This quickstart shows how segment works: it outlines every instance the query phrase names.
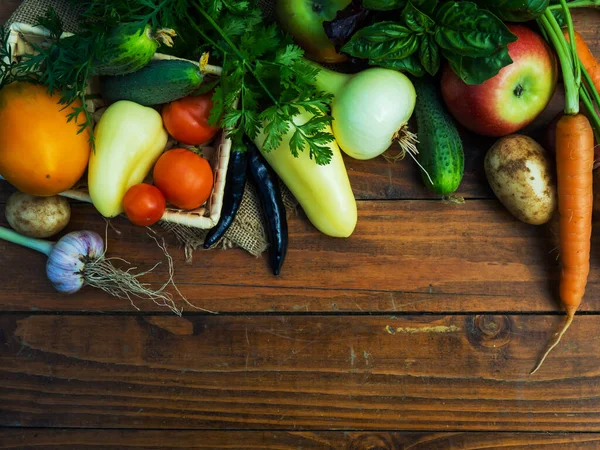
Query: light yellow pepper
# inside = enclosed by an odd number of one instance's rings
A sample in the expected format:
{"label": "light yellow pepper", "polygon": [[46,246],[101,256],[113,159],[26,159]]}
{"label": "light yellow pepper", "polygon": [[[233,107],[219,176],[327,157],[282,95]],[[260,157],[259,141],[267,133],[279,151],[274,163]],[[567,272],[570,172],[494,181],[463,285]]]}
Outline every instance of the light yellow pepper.
{"label": "light yellow pepper", "polygon": [[88,170],[88,185],[90,197],[97,210],[105,217],[114,217],[123,212],[123,198],[130,187],[143,181],[165,148],[168,136],[163,124],[161,116],[156,110],[130,101],[118,101],[109,106],[99,120],[95,128],[95,151],[91,153]]}
{"label": "light yellow pepper", "polygon": [[[261,130],[255,142],[268,163],[294,195],[302,207],[311,223],[324,234],[335,237],[347,237],[351,235],[357,223],[357,206],[341,153],[335,140],[327,144],[332,152],[332,159],[328,165],[317,165],[315,161],[309,157],[308,149],[300,153],[296,159],[289,150],[289,142],[296,128],[290,126],[288,133],[284,136],[281,144],[278,148],[268,152],[262,151],[265,137]],[[297,125],[302,125],[312,118],[311,114],[305,111],[292,118]],[[328,125],[325,130],[331,133],[331,129]]]}

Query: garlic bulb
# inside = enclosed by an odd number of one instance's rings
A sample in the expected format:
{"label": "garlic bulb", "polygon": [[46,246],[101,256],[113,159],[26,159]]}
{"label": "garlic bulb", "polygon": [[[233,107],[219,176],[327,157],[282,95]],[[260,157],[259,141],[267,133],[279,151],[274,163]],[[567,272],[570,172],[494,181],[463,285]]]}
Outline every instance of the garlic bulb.
{"label": "garlic bulb", "polygon": [[71,294],[76,292],[82,288],[85,283],[84,268],[87,263],[98,259],[102,257],[104,250],[104,246],[102,238],[97,233],[90,231],[79,231],[69,233],[59,240],[54,246],[52,251],[48,257],[46,268],[46,273],[56,290],[64,293]]}

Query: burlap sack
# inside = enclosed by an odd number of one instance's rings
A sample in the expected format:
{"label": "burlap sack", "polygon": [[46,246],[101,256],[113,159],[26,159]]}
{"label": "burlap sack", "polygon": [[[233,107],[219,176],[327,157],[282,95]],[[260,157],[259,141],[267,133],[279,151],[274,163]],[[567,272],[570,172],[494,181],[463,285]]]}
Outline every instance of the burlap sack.
{"label": "burlap sack", "polygon": [[[253,255],[258,256],[265,251],[268,245],[261,204],[251,183],[248,183],[239,210],[233,223],[219,244],[219,248],[241,247]],[[73,32],[77,31],[78,18],[79,12],[68,0],[24,0],[7,22],[7,26],[15,22],[34,24],[37,18],[48,6],[52,6],[63,21],[64,31]],[[184,246],[187,260],[191,261],[193,251],[201,248],[207,231],[168,223],[162,223],[163,227],[175,236],[180,243]],[[265,17],[268,21],[274,20],[274,0],[260,0],[260,6],[263,10]],[[288,212],[293,211],[297,204],[293,196],[281,182],[283,197]]]}

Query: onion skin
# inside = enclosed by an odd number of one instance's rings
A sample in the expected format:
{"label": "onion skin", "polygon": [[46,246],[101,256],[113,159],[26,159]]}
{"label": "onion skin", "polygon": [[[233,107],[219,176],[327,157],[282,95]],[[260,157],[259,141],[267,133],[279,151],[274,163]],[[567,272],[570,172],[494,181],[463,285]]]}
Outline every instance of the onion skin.
{"label": "onion skin", "polygon": [[332,115],[334,119],[332,125],[333,133],[342,151],[354,159],[365,160],[374,158],[384,153],[398,136],[399,132],[407,123],[413,113],[416,102],[416,92],[414,86],[407,76],[402,73],[392,70],[380,68],[371,68],[355,74],[335,95],[332,105]]}
{"label": "onion skin", "polygon": [[46,268],[47,275],[56,290],[63,293],[70,294],[77,292],[84,286],[84,269],[87,262],[101,258],[104,252],[104,244],[102,238],[97,233],[89,231],[79,231],[67,234],[57,242],[48,257]]}

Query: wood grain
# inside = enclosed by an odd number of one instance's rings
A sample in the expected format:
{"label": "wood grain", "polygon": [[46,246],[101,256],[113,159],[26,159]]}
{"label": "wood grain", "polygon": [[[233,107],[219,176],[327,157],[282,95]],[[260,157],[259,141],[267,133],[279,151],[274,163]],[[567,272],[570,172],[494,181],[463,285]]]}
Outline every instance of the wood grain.
{"label": "wood grain", "polygon": [[597,351],[600,324],[596,317],[579,316],[559,347],[535,376],[527,375],[561,317],[488,315],[375,317],[321,316],[204,317],[164,318],[158,322],[142,317],[112,316],[29,316],[3,315],[0,320],[0,427],[37,427],[294,430],[549,431],[600,432],[600,356]]}
{"label": "wood grain", "polygon": [[[191,265],[185,263],[183,252],[169,236],[170,249],[175,261],[175,280],[184,295],[198,307],[220,312],[306,312],[311,311],[354,312],[559,311],[556,284],[559,269],[553,224],[538,227],[520,223],[495,201],[472,200],[462,205],[447,204],[437,201],[359,202],[359,224],[350,239],[329,238],[317,232],[302,214],[290,218],[290,245],[286,262],[280,276],[276,277],[270,273],[265,257],[256,258],[239,249],[198,251]],[[56,294],[45,277],[45,257],[30,250],[0,241],[0,249],[5,261],[22,262],[3,265],[0,278],[4,293],[0,297],[0,309],[10,311],[136,311],[129,303],[88,288],[71,297]],[[129,224],[124,217],[112,222],[119,234],[109,228],[109,256],[124,256],[140,270],[148,269],[161,260],[162,264],[143,279],[157,286],[168,278],[165,257],[144,229]],[[582,311],[599,311],[600,256],[600,230],[594,236],[592,269]],[[90,204],[74,208],[69,230],[90,229],[104,235],[106,224],[100,221]],[[150,302],[135,301],[143,311],[166,311]]]}
{"label": "wood grain", "polygon": [[0,449],[25,450],[61,450],[65,449],[88,450],[109,448],[113,450],[138,448],[146,450],[154,449],[167,450],[183,449],[190,450],[211,449],[248,450],[252,449],[263,450],[409,450],[487,450],[500,447],[505,450],[515,450],[525,448],[536,450],[582,450],[599,448],[600,435],[591,433],[474,433],[452,432],[423,433],[345,432],[243,431],[196,431],[68,430],[29,429],[11,430],[0,430]]}

